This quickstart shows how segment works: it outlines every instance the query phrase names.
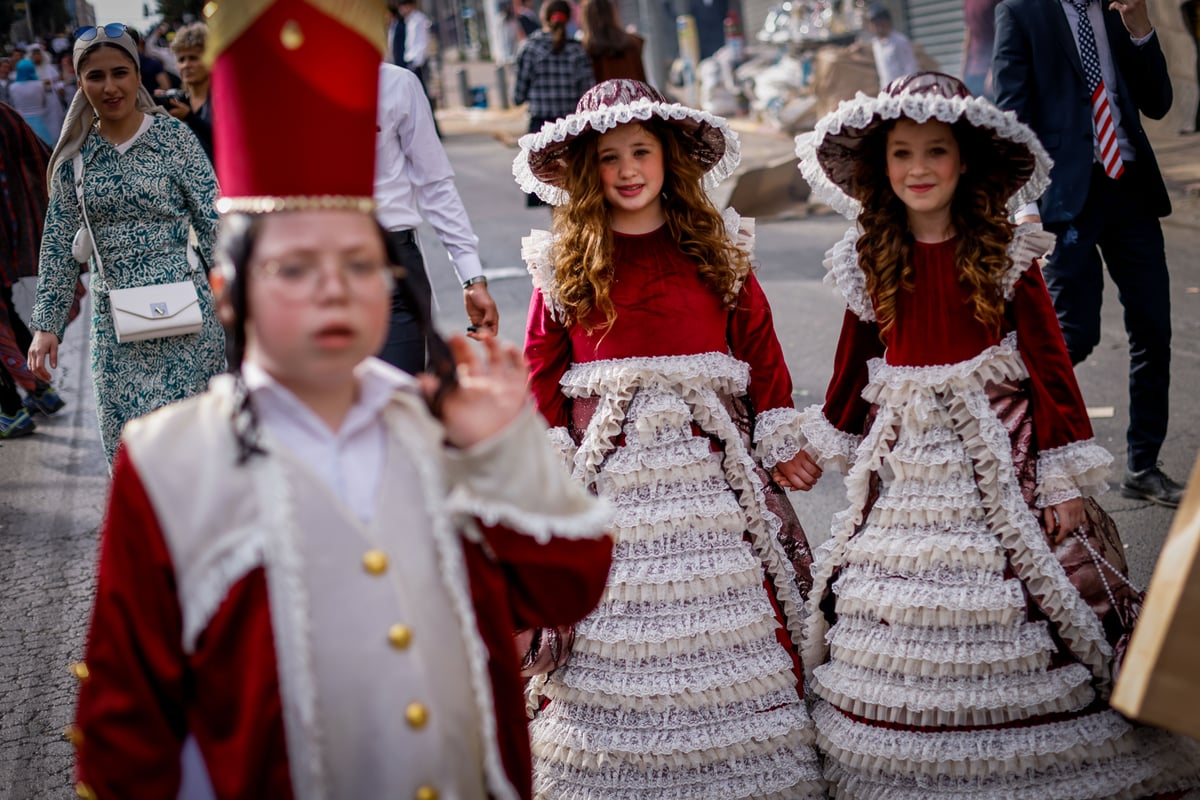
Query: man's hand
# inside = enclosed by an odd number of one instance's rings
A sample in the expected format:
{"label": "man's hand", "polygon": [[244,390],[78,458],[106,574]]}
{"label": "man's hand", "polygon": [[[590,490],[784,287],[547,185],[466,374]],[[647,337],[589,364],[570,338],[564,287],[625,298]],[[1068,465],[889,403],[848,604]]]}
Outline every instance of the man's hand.
{"label": "man's hand", "polygon": [[1108,4],[1109,10],[1115,10],[1119,13],[1128,32],[1132,38],[1139,39],[1149,35],[1153,30],[1145,0],[1114,0]]}
{"label": "man's hand", "polygon": [[813,487],[822,475],[822,470],[815,460],[805,450],[801,450],[790,461],[778,463],[772,471],[772,476],[775,481],[785,488],[807,491]]}
{"label": "man's hand", "polygon": [[488,337],[494,337],[498,335],[498,310],[484,283],[476,283],[464,289],[464,304],[466,312],[472,327],[468,329],[467,335],[472,339],[481,340]]}

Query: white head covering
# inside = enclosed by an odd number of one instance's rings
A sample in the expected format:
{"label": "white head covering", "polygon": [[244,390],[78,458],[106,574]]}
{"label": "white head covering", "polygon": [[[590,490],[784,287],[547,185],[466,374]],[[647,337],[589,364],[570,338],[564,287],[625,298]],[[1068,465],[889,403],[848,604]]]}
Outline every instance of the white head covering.
{"label": "white head covering", "polygon": [[77,38],[73,50],[73,65],[77,74],[80,88],[73,97],[62,126],[60,137],[52,154],[47,174],[47,185],[52,183],[54,174],[61,164],[72,159],[80,150],[92,126],[95,114],[82,89],[83,79],[79,69],[83,57],[95,47],[106,43],[116,45],[125,50],[132,60],[139,76],[139,83],[136,102],[137,108],[144,113],[157,114],[166,114],[165,110],[157,105],[147,90],[140,83],[140,61],[137,44],[127,30],[117,37],[109,37],[103,25],[96,29],[96,37],[88,40]]}

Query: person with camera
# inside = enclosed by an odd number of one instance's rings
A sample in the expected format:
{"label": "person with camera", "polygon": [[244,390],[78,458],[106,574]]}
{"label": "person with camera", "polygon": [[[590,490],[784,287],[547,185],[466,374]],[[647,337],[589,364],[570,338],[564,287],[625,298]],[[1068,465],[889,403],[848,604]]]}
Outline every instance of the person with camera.
{"label": "person with camera", "polygon": [[158,93],[156,100],[167,109],[170,115],[183,121],[195,134],[208,158],[213,163],[212,107],[211,98],[211,75],[204,58],[207,39],[207,26],[201,21],[182,27],[176,34],[171,44],[183,85],[182,89],[173,89]]}

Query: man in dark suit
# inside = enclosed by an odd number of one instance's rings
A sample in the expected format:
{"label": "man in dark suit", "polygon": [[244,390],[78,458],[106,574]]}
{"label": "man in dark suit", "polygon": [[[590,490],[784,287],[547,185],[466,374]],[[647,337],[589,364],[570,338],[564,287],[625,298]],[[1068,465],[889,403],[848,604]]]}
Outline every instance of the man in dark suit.
{"label": "man in dark suit", "polygon": [[1104,263],[1119,290],[1130,347],[1130,418],[1127,434],[1127,468],[1121,486],[1122,494],[1173,507],[1179,503],[1183,488],[1160,470],[1157,458],[1167,430],[1171,330],[1168,274],[1160,218],[1170,213],[1170,200],[1138,113],[1162,119],[1173,100],[1164,56],[1143,0],[1006,0],[997,8],[993,75],[997,105],[1013,111],[1034,130],[1054,161],[1050,187],[1036,206],[1030,206],[1018,213],[1018,221],[1039,219],[1059,240],[1044,270],[1070,355],[1076,364],[1084,360],[1099,342]]}

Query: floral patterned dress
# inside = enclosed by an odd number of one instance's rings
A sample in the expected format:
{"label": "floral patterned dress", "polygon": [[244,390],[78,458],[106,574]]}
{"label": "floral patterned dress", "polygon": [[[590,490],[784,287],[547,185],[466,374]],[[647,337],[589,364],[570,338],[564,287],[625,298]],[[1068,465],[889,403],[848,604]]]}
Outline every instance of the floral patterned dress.
{"label": "floral patterned dress", "polygon": [[[211,265],[218,218],[215,209],[217,185],[213,170],[198,141],[186,126],[170,117],[159,115],[126,147],[117,148],[94,131],[83,142],[84,194],[93,235],[103,261],[104,281],[92,279],[93,303],[91,359],[101,437],[107,459],[111,465],[124,423],[162,406],[203,391],[211,377],[225,369],[224,333],[214,314],[214,302],[204,271],[189,264],[187,252],[189,226],[196,231],[201,256]],[[72,258],[72,241],[83,222],[74,187],[75,165],[69,160],[60,165],[53,178],[40,259],[38,289],[31,327],[63,336],[81,265]],[[190,277],[196,285],[204,321],[201,333],[125,343],[117,343],[107,290],[181,281]]]}

